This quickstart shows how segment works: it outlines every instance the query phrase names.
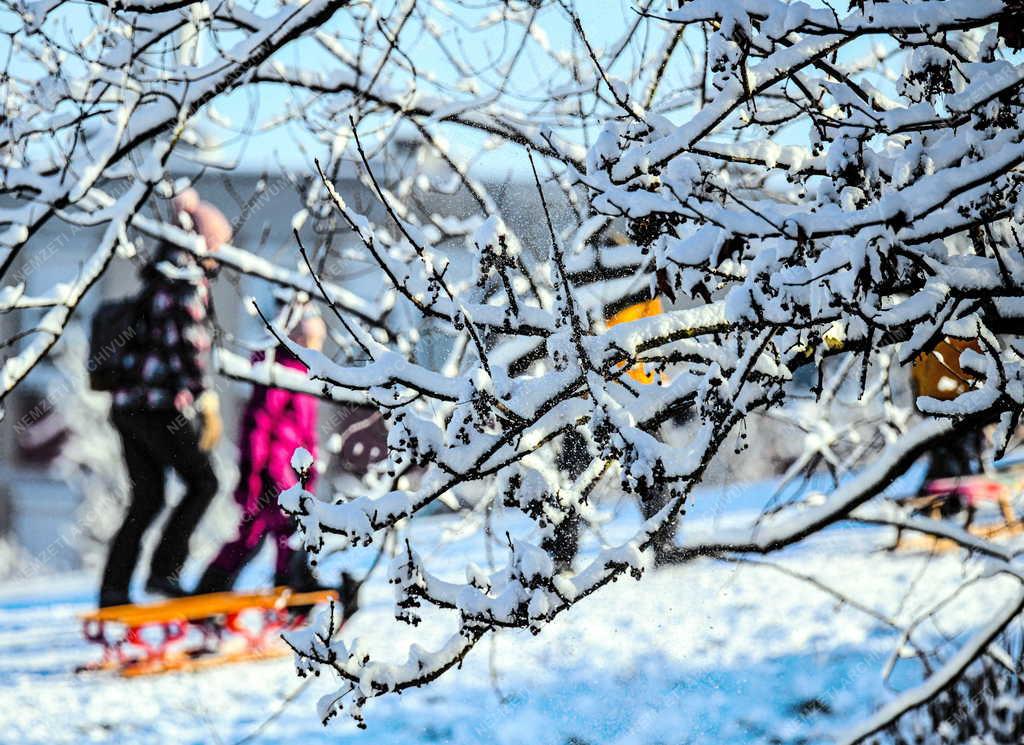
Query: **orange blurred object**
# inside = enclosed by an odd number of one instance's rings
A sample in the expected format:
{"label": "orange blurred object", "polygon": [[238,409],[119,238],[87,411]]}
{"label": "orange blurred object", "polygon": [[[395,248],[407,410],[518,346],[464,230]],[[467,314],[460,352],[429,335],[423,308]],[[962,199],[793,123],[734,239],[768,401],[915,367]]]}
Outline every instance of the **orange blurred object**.
{"label": "orange blurred object", "polygon": [[[629,306],[616,313],[606,320],[606,324],[609,328],[622,323],[663,314],[663,306],[660,296],[655,298]],[[646,370],[645,366],[641,363],[633,366],[628,372],[629,376],[641,384],[650,384],[655,382],[655,374]]]}

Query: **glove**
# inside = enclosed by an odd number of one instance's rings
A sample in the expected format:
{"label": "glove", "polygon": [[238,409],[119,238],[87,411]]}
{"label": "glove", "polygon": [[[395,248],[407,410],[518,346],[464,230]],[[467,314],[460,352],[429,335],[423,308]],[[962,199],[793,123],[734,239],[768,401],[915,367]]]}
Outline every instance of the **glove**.
{"label": "glove", "polygon": [[219,441],[223,430],[223,426],[219,411],[219,400],[216,393],[212,391],[204,391],[196,401],[196,408],[202,417],[202,425],[199,444],[200,449],[205,452],[211,451]]}

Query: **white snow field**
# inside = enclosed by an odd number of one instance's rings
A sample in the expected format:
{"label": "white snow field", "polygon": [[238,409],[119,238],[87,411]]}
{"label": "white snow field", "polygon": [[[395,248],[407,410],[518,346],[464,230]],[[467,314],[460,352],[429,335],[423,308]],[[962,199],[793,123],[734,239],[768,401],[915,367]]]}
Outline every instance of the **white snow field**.
{"label": "white snow field", "polygon": [[[535,745],[623,745],[829,742],[898,692],[920,680],[920,668],[914,659],[901,660],[887,684],[881,677],[899,632],[817,587],[773,568],[700,560],[687,565],[648,571],[640,582],[624,579],[591,597],[539,635],[506,632],[474,649],[464,666],[426,688],[371,701],[364,710],[369,728],[362,732],[343,716],[322,727],[316,716],[316,699],[332,690],[331,681],[316,679],[247,743],[423,743]],[[175,673],[130,680],[107,674],[75,675],[72,670],[96,654],[81,638],[77,615],[92,606],[96,577],[81,573],[0,584],[0,743],[236,743],[251,734],[279,709],[280,702],[301,684],[288,657],[191,673]],[[907,621],[981,567],[952,555],[934,556],[883,551],[893,538],[887,530],[838,528],[770,560],[814,577],[900,623]],[[360,635],[377,658],[400,660],[414,632],[428,649],[447,631],[426,612],[426,623],[415,631],[394,623],[385,567],[380,567],[363,591],[363,609],[343,631],[346,641]],[[918,632],[920,641],[950,635],[954,650],[958,631],[970,630],[997,605],[1006,587],[997,579],[974,584]],[[453,517],[437,516],[414,521],[413,542],[438,570],[463,566],[468,557],[486,567],[487,556],[475,539],[452,538]],[[697,494],[683,532],[700,533],[717,520],[735,519],[746,501],[764,495],[765,489]],[[606,528],[611,541],[636,521],[632,505],[622,504]],[[259,566],[242,579],[256,584]]]}

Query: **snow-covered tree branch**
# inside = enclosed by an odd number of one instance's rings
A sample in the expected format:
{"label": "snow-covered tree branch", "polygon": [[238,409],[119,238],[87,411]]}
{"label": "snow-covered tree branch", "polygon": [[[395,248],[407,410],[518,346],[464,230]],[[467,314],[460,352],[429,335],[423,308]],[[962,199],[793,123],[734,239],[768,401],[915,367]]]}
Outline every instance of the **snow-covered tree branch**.
{"label": "snow-covered tree branch", "polygon": [[[319,711],[325,721],[343,709],[359,721],[369,699],[430,683],[461,663],[477,643],[498,629],[542,630],[578,603],[625,575],[640,578],[651,562],[775,553],[844,522],[884,524],[943,537],[1016,577],[1016,555],[989,540],[917,515],[879,495],[922,454],[955,434],[990,428],[997,458],[1013,439],[1024,400],[1024,248],[1020,240],[1024,151],[1020,9],[1002,0],[851,2],[847,10],[774,0],[686,0],[626,7],[620,36],[602,42],[569,0],[507,2],[484,8],[402,0],[386,10],[368,2],[186,3],[172,1],[74,5],[58,2],[11,4],[1,152],[0,308],[32,321],[6,344],[0,389],[2,401],[58,341],[72,312],[117,254],[131,255],[135,232],[208,255],[202,240],[141,209],[151,195],[173,195],[172,157],[215,170],[234,166],[202,133],[223,125],[220,103],[239,93],[288,98],[267,129],[288,128],[308,156],[292,269],[232,244],[216,254],[224,269],[305,292],[328,310],[337,349],[328,354],[302,348],[264,320],[309,367],[309,380],[286,383],[336,401],[372,403],[389,422],[389,489],[355,494],[310,493],[299,483],[279,497],[315,553],[330,544],[365,548],[437,504],[466,507],[460,495],[472,490],[471,514],[513,513],[530,527],[501,541],[505,563],[487,572],[470,564],[461,583],[433,569],[411,540],[402,543],[391,568],[397,620],[416,626],[428,614],[449,621],[449,636],[432,652],[413,645],[404,661],[386,662],[335,633],[335,618],[289,638],[302,672],[333,671],[339,682]],[[768,418],[801,433],[803,449],[782,479],[791,484],[819,469],[833,478],[834,489],[817,503],[789,502],[753,524],[695,538],[685,535],[687,506],[712,465],[752,422]],[[18,262],[31,261],[35,235],[49,222],[103,226],[105,236],[75,282],[32,297],[12,278]],[[947,397],[905,396],[911,363],[950,338],[968,343],[955,361],[964,389]],[[629,538],[576,554],[576,532],[601,521],[601,495],[634,496],[644,515]],[[369,299],[333,281],[324,263],[357,259],[372,268],[381,288]],[[1017,601],[937,673],[961,674],[1020,611]],[[514,218],[485,173],[514,174],[535,207],[528,225]],[[428,328],[446,339],[444,364],[429,365],[414,350]],[[220,368],[228,376],[270,381],[227,353]],[[900,714],[943,685],[935,680],[900,701]],[[664,437],[667,424],[686,421],[684,444]],[[369,208],[345,192],[344,178],[357,179]],[[81,15],[90,25],[69,35],[67,24]],[[864,725],[864,738],[893,722]],[[255,136],[242,124],[231,135]]]}
{"label": "snow-covered tree branch", "polygon": [[[587,205],[576,227],[557,230],[539,180],[543,219],[551,229],[524,271],[516,259],[529,253],[496,213],[467,240],[477,264],[462,285],[449,278],[436,240],[409,223],[378,187],[387,214],[375,223],[354,211],[324,176],[334,204],[396,289],[423,315],[447,324],[462,340],[457,377],[425,370],[351,328],[373,362],[360,367],[340,366],[316,354],[303,354],[316,379],[366,390],[392,417],[391,458],[427,469],[418,488],[333,503],[297,489],[282,495],[282,505],[298,517],[313,550],[331,533],[364,544],[471,480],[496,484],[488,497],[535,520],[534,539],[508,541],[506,566],[489,575],[470,567],[465,584],[453,584],[433,574],[409,544],[392,567],[399,619],[415,624],[426,606],[456,614],[459,628],[436,654],[414,649],[399,666],[379,662],[315,632],[295,645],[309,669],[334,668],[344,685],[324,706],[325,718],[344,704],[356,718],[367,699],[428,682],[453,666],[489,630],[518,626],[538,632],[565,610],[623,574],[641,575],[643,551],[670,540],[690,493],[731,431],[760,410],[785,409],[795,371],[809,365],[823,371],[841,358],[866,407],[869,373],[885,363],[907,364],[946,337],[978,341],[980,351],[965,351],[958,362],[973,375],[970,390],[951,400],[919,399],[926,420],[907,430],[896,425],[870,468],[859,457],[837,469],[857,472],[819,507],[780,511],[758,528],[671,550],[677,560],[705,554],[771,553],[849,518],[944,436],[997,423],[1000,453],[1017,425],[1022,399],[1018,322],[1024,265],[1015,210],[1020,180],[1018,70],[998,28],[1008,12],[1001,3],[889,3],[837,12],[778,2],[695,3],[643,16],[669,38],[696,26],[708,31],[705,66],[692,75],[703,105],[662,114],[656,83],[615,78],[566,7],[589,57],[595,94],[617,110],[587,152],[584,167],[562,156],[560,176]],[[586,511],[592,482],[615,473],[618,488],[659,505],[631,539],[570,570],[545,549],[558,525]],[[641,279],[648,296],[673,299],[681,308],[607,328],[601,308],[588,306],[579,281],[605,266],[629,267],[623,275]],[[541,456],[573,431],[587,438],[590,462],[575,483],[564,484]],[[699,423],[687,448],[668,447],[657,437],[660,423],[686,413]],[[655,385],[640,385],[629,374],[638,364],[655,373]],[[957,534],[968,550],[987,552],[984,540]],[[629,237],[618,246],[608,236],[616,227]]]}

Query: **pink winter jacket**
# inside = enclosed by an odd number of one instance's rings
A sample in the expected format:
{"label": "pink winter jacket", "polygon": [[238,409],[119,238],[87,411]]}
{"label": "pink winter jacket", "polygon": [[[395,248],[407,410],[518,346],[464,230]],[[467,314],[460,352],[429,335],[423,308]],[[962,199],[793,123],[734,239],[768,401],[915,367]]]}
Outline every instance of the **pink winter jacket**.
{"label": "pink winter jacket", "polygon": [[[240,441],[240,480],[234,496],[247,515],[254,516],[262,512],[269,518],[274,515],[272,522],[288,523],[288,518],[277,506],[277,494],[291,486],[299,479],[290,464],[295,448],[302,446],[316,458],[317,452],[317,419],[318,399],[314,396],[256,384],[246,407],[241,424]],[[275,353],[276,364],[305,372],[306,366],[286,348],[280,346]],[[316,473],[314,469],[307,487],[311,491],[315,488]],[[264,359],[263,352],[253,356],[253,363]]]}

